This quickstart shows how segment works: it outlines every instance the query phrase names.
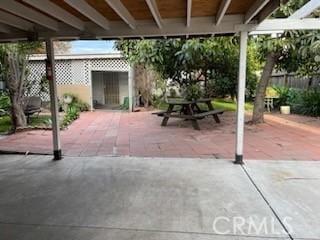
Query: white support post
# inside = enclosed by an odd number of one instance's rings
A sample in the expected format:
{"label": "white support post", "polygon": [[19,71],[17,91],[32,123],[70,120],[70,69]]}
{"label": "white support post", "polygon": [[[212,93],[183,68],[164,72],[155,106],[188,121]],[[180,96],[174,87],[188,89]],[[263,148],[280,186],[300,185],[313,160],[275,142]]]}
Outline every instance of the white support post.
{"label": "white support post", "polygon": [[247,44],[248,32],[244,31],[240,33],[240,57],[239,64],[238,87],[237,110],[237,120],[236,143],[236,147],[235,162],[233,163],[239,164],[243,164],[243,156],[244,134],[244,129],[245,107],[245,100],[246,78],[246,68],[247,48]]}
{"label": "white support post", "polygon": [[46,64],[46,72],[47,78],[49,82],[50,95],[51,115],[52,121],[53,143],[53,151],[54,159],[52,160],[61,160],[62,156],[60,138],[59,116],[58,107],[57,89],[56,82],[55,69],[54,52],[53,43],[52,39],[47,39],[46,42],[46,51],[47,55]]}
{"label": "white support post", "polygon": [[133,112],[134,108],[133,104],[134,102],[134,96],[133,91],[134,93],[134,77],[135,73],[134,66],[130,66],[129,68],[128,77],[128,85],[129,101],[129,112]]}

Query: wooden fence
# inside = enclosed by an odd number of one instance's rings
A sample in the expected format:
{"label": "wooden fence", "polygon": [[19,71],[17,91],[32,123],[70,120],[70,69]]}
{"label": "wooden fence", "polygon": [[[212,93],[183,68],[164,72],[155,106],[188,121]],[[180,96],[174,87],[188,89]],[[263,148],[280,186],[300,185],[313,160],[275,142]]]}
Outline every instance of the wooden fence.
{"label": "wooden fence", "polygon": [[315,75],[309,78],[307,78],[301,77],[295,74],[275,74],[270,78],[269,85],[270,86],[284,86],[292,88],[304,89],[316,87],[320,87],[320,74]]}

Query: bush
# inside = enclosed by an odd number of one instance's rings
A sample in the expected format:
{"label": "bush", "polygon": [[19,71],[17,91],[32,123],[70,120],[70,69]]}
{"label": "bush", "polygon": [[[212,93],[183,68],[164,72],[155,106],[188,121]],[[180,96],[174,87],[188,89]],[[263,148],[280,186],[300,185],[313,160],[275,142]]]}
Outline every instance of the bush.
{"label": "bush", "polygon": [[301,91],[297,89],[285,87],[274,87],[275,90],[277,94],[275,94],[279,97],[276,99],[275,100],[275,106],[279,108],[281,106],[292,106],[300,103],[300,101]]}
{"label": "bush", "polygon": [[10,110],[11,105],[9,96],[7,92],[6,91],[2,91],[1,93],[0,91],[0,116],[3,115],[7,115]]}
{"label": "bush", "polygon": [[72,101],[69,105],[68,103],[68,107],[74,107],[78,108],[80,112],[82,112],[89,111],[90,109],[90,105],[88,103],[84,102],[80,99],[79,99],[77,95],[70,93],[67,93],[63,94],[63,97],[71,97],[72,99]]}
{"label": "bush", "polygon": [[71,124],[74,120],[78,119],[80,115],[80,112],[89,111],[90,107],[89,104],[86,103],[79,99],[76,95],[70,93],[66,93],[62,96],[65,97],[71,97],[72,99],[71,103],[66,105],[65,111],[65,115],[62,124],[62,128],[64,128]]}
{"label": "bush", "polygon": [[195,84],[197,83],[190,85],[189,85],[184,88],[186,89],[183,89],[183,94],[181,94],[185,97],[184,98],[190,101],[200,99],[198,98],[202,97],[202,92],[200,87],[199,84]]}
{"label": "bush", "polygon": [[71,124],[73,121],[79,118],[80,112],[79,108],[78,108],[74,106],[69,106],[71,107],[68,107],[62,123],[62,127],[64,128]]}
{"label": "bush", "polygon": [[301,96],[301,102],[295,105],[294,104],[293,112],[300,114],[305,115],[316,117],[320,116],[320,89],[318,88],[315,89],[307,90],[302,93]]}

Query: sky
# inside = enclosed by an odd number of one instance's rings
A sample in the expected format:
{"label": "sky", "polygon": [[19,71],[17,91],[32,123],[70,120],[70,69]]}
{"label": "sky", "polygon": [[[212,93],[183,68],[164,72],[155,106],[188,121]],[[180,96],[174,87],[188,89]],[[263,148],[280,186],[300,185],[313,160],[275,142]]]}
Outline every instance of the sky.
{"label": "sky", "polygon": [[117,51],[113,49],[114,41],[98,40],[80,40],[76,41],[72,41],[71,44],[72,45],[71,52],[73,54],[83,54],[104,53],[110,53],[115,52]]}

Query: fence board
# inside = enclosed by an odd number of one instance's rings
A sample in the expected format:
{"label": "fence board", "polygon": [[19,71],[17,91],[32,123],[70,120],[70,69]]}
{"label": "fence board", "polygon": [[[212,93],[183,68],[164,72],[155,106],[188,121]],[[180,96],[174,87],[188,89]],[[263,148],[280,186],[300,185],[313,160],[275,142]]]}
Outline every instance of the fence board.
{"label": "fence board", "polygon": [[319,75],[315,75],[309,78],[305,77],[298,76],[297,74],[275,74],[270,78],[269,85],[270,86],[285,86],[291,88],[306,89],[312,87],[320,87],[320,73]]}

